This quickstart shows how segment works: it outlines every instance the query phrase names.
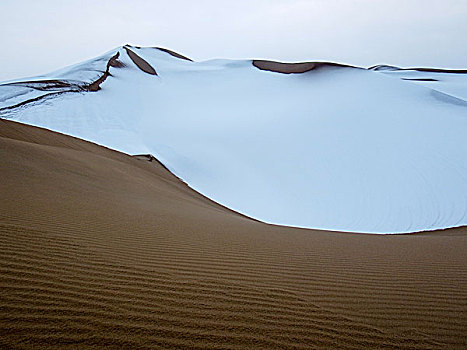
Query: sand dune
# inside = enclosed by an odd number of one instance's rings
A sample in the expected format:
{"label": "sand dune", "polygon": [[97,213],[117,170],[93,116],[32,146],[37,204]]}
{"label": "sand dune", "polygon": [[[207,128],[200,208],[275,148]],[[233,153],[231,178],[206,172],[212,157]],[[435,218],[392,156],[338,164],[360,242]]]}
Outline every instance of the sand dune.
{"label": "sand dune", "polygon": [[274,61],[217,59],[198,62],[183,59],[179,54],[163,49],[125,45],[94,58],[45,75],[0,84],[0,117],[64,133],[129,154],[152,154],[192,188],[224,206],[269,224],[356,233],[407,233],[467,226],[467,146],[466,137],[467,75],[435,70],[403,70],[389,66],[376,66],[369,70],[326,62],[283,63]]}
{"label": "sand dune", "polygon": [[365,235],[287,228],[256,222],[212,202],[189,188],[157,162],[143,156],[133,157],[64,135],[0,119],[1,206],[0,211],[0,348],[11,348],[103,348],[292,349],[328,348],[441,349],[466,348],[467,314],[466,228],[411,235]]}

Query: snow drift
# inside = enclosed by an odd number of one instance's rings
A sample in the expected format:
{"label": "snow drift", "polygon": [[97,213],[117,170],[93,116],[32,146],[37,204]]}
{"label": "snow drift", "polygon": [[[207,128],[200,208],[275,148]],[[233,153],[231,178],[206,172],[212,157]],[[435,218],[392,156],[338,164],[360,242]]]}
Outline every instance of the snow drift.
{"label": "snow drift", "polygon": [[170,50],[155,48],[141,48],[127,45],[111,51],[98,58],[39,77],[1,83],[0,88],[0,116],[72,135],[131,154],[152,153],[174,173],[199,192],[230,208],[265,222],[284,225],[355,232],[384,233],[403,233],[467,225],[467,75],[465,71],[447,71],[432,69],[404,69],[388,66],[377,66],[367,69],[330,63],[308,62],[297,65],[266,61],[236,60],[215,60],[195,62]]}

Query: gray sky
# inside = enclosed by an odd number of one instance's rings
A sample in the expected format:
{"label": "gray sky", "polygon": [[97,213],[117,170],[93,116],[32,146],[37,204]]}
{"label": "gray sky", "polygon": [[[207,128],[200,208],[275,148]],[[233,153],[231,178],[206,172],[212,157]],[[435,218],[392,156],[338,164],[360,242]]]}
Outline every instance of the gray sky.
{"label": "gray sky", "polygon": [[266,58],[285,61],[324,60],[363,66],[385,63],[402,66],[423,66],[453,68],[467,68],[467,0],[228,0],[172,0],[160,1],[126,0],[0,0],[0,42],[2,49],[0,60],[0,81],[45,73],[101,54],[125,43],[143,46],[160,46],[172,49],[196,60],[215,58]]}

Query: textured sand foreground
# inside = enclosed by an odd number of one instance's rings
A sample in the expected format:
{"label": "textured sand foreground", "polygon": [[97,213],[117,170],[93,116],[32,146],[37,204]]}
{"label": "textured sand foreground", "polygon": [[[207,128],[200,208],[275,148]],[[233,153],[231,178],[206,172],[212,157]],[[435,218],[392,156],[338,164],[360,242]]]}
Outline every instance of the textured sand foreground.
{"label": "textured sand foreground", "polygon": [[277,227],[256,222],[220,206],[194,192],[158,163],[112,151],[84,141],[30,126],[0,120],[0,348],[110,348],[285,349],[336,348],[461,349],[467,347],[467,228],[462,228],[423,234],[384,236],[340,233]]}

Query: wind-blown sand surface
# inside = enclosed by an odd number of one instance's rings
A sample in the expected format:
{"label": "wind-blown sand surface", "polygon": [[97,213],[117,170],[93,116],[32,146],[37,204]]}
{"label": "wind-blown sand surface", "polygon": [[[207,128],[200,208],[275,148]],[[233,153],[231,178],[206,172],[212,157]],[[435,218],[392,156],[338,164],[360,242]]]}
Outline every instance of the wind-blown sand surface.
{"label": "wind-blown sand surface", "polygon": [[466,347],[467,321],[467,229],[462,228],[423,234],[383,235],[349,234],[273,226],[251,220],[214,203],[190,189],[157,162],[129,156],[78,139],[22,124],[0,120],[0,348],[11,348],[139,348],[259,349],[362,348],[441,349]]}

